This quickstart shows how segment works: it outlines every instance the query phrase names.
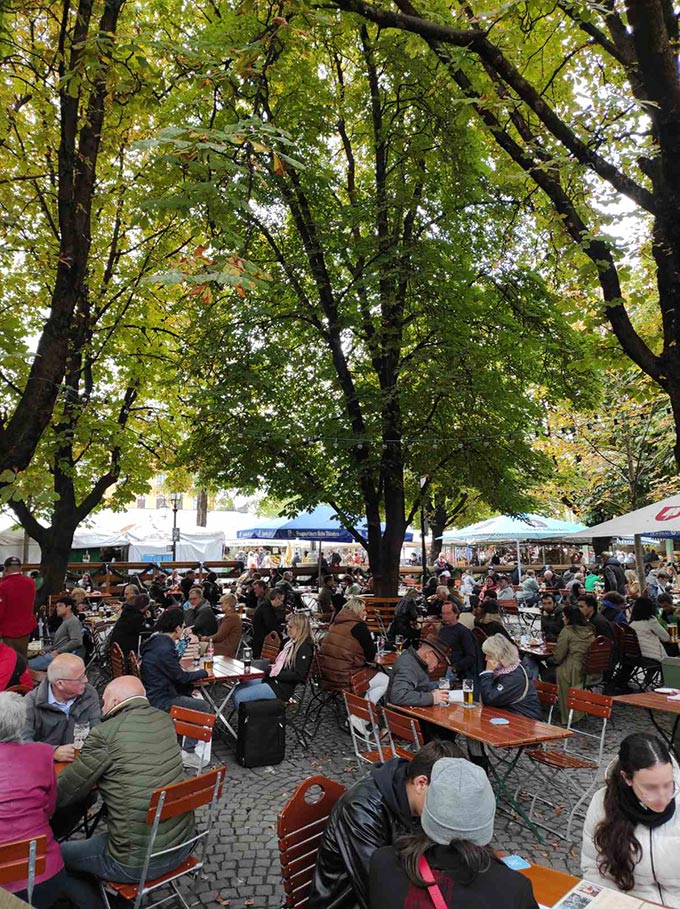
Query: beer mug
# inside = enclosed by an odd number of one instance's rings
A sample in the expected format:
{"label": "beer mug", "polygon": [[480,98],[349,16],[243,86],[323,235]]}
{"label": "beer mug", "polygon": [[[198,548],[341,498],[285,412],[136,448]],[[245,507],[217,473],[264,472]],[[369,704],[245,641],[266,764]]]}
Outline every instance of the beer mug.
{"label": "beer mug", "polygon": [[669,623],[667,627],[669,633],[671,643],[677,643],[678,639],[678,629],[676,623]]}
{"label": "beer mug", "polygon": [[90,730],[90,726],[89,723],[76,723],[74,726],[74,737],[73,746],[76,759],[81,753],[85,740],[89,734]]}
{"label": "beer mug", "polygon": [[470,708],[474,707],[474,683],[472,679],[463,679],[462,687],[463,693],[463,704],[465,708]]}

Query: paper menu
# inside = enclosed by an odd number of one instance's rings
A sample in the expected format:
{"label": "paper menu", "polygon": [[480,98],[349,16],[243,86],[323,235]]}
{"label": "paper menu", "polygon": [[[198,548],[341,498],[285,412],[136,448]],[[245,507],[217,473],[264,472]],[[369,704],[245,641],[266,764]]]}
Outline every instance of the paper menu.
{"label": "paper menu", "polygon": [[652,909],[660,904],[653,904],[611,889],[605,888],[587,881],[581,881],[555,905],[553,909]]}

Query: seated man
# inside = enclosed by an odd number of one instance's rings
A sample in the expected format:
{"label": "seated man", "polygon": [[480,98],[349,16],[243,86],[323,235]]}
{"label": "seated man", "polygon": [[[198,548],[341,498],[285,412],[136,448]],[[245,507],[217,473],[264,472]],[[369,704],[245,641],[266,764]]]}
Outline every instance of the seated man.
{"label": "seated man", "polygon": [[73,748],[74,728],[76,724],[88,724],[91,729],[101,722],[101,709],[97,692],[88,682],[83,660],[74,654],[59,654],[54,657],[47,669],[47,677],[33,690],[26,695],[27,713],[23,740],[44,742],[54,747],[54,761],[71,762],[75,757]]}
{"label": "seated man", "polygon": [[598,610],[598,602],[596,596],[589,594],[582,594],[578,600],[578,607],[581,611],[586,619],[594,628],[596,636],[603,636],[614,641],[614,632],[611,624]]}
{"label": "seated man", "polygon": [[556,605],[555,596],[550,593],[543,593],[540,600],[541,616],[540,623],[542,632],[547,642],[556,642],[558,637],[564,626],[562,619],[563,609]]}
{"label": "seated man", "polygon": [[443,585],[439,585],[436,589],[434,597],[430,600],[428,600],[426,614],[429,616],[433,616],[440,617],[443,604],[446,602],[453,602],[447,586]]}
{"label": "seated man", "polygon": [[83,631],[81,622],[76,613],[74,600],[68,596],[61,596],[56,603],[56,614],[61,619],[61,623],[57,629],[51,647],[29,661],[29,668],[38,671],[45,671],[57,654],[74,652],[83,649]]}
{"label": "seated man", "polygon": [[[146,821],[151,794],[156,789],[180,782],[184,779],[182,760],[173,722],[167,714],[150,706],[142,682],[131,676],[122,676],[110,682],[103,694],[104,719],[86,739],[79,759],[63,771],[58,780],[58,808],[86,798],[96,784],[107,811],[107,833],[61,844],[66,870],[80,874],[91,874],[100,879],[138,884],[152,827]],[[194,830],[193,813],[186,813],[163,821],[158,828],[154,851],[173,849],[191,837]],[[153,878],[169,873],[191,855],[193,844],[178,849],[156,859],[148,868],[148,877]]]}
{"label": "seated man", "polygon": [[500,611],[498,601],[493,598],[488,598],[479,602],[473,611],[475,618],[475,625],[479,627],[489,636],[496,634],[501,634],[510,639],[510,635],[500,620]]}
{"label": "seated man", "polygon": [[[143,644],[141,650],[142,661],[141,672],[149,703],[154,707],[168,712],[173,705],[204,712],[211,712],[209,705],[203,699],[191,697],[194,682],[207,677],[208,673],[204,668],[186,672],[182,667],[176,648],[177,643],[183,635],[183,625],[184,613],[180,607],[167,609],[158,619],[154,629],[156,633]],[[185,738],[182,758],[186,766],[199,767],[199,757],[195,754],[196,740]]]}
{"label": "seated man", "polygon": [[448,691],[439,690],[437,681],[431,680],[430,673],[434,672],[441,663],[448,664],[448,656],[443,644],[432,639],[422,640],[418,649],[410,648],[402,653],[394,663],[386,697],[387,703],[399,706],[425,706],[448,704]]}
{"label": "seated man", "polygon": [[370,773],[347,790],[335,805],[326,825],[317,856],[308,909],[352,909],[368,907],[368,883],[370,860],[376,849],[393,843],[400,835],[417,832],[433,767],[440,758],[458,756],[459,752],[452,744],[432,741],[419,750],[410,762],[402,758],[396,758],[371,769]]}
{"label": "seated man", "polygon": [[189,606],[185,614],[185,625],[192,628],[194,634],[199,637],[209,637],[217,633],[218,626],[218,622],[210,602],[204,598],[201,588],[195,587],[189,591],[188,601]]}
{"label": "seated man", "polygon": [[14,649],[10,647],[0,639],[0,692],[12,687],[19,685],[23,685],[29,688],[33,687],[32,677],[28,668],[26,659]]}
{"label": "seated man", "polygon": [[514,605],[515,601],[515,593],[508,578],[502,575],[499,579],[497,590],[497,600],[502,601],[507,601]]}

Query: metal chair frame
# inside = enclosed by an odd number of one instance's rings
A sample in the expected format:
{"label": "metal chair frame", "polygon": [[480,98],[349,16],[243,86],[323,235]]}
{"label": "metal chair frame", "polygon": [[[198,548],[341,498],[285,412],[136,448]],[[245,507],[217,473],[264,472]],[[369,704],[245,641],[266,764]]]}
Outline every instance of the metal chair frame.
{"label": "metal chair frame", "polygon": [[40,836],[0,844],[0,886],[7,883],[15,883],[27,876],[27,894],[29,905],[32,905],[32,899],[36,876],[42,874],[46,867],[47,845],[47,835]]}
{"label": "metal chair frame", "polygon": [[[359,696],[343,690],[343,698],[348,719],[350,733],[354,750],[358,765],[361,769],[362,761],[371,764],[385,762],[388,749],[383,748],[380,738],[377,710],[371,702]],[[352,723],[352,717],[362,721],[367,725],[366,732],[362,734]]]}
{"label": "metal chair frame", "polygon": [[[211,741],[213,734],[216,718],[214,714],[193,710],[189,708],[172,705],[170,715],[174,722],[177,735],[188,737],[205,742]],[[195,776],[200,775],[203,770],[202,755],[199,755],[199,764]]]}

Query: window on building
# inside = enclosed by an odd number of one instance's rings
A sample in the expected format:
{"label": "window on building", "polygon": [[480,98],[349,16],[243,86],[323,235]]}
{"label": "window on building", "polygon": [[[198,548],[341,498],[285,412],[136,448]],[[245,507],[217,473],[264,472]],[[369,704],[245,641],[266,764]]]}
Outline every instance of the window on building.
{"label": "window on building", "polygon": [[145,496],[138,496],[136,502],[136,507],[139,509],[145,509],[146,504],[146,500]]}

